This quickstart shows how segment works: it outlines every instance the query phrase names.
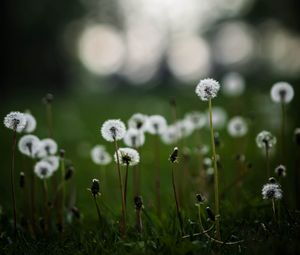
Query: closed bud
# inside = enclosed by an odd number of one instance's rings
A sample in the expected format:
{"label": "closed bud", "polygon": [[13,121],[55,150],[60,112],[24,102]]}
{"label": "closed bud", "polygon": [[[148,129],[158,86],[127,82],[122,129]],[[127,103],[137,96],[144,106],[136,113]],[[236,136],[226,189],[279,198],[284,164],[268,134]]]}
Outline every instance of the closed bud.
{"label": "closed bud", "polygon": [[210,207],[206,207],[206,212],[208,217],[211,221],[215,221],[215,215]]}
{"label": "closed bud", "polygon": [[177,162],[178,156],[178,147],[175,147],[172,153],[169,158],[169,160],[173,163]]}
{"label": "closed bud", "polygon": [[199,203],[203,203],[205,200],[204,196],[202,196],[199,192],[197,195],[196,193],[196,198]]}
{"label": "closed bud", "polygon": [[50,93],[46,94],[47,95],[43,98],[43,102],[46,104],[49,104],[53,102],[54,96],[53,98],[53,94]]}
{"label": "closed bud", "polygon": [[99,180],[97,179],[93,179],[92,182],[91,188],[90,190],[92,194],[94,197],[100,194],[99,191],[100,193],[100,187]]}
{"label": "closed bud", "polygon": [[294,140],[296,144],[296,145],[300,146],[300,128],[296,128],[294,132]]}
{"label": "closed bud", "polygon": [[141,210],[143,206],[143,200],[141,196],[135,196],[134,198],[134,202],[136,210]]}
{"label": "closed bud", "polygon": [[60,152],[60,157],[63,158],[65,157],[65,150],[64,149],[60,149],[59,154]]}
{"label": "closed bud", "polygon": [[68,166],[67,169],[65,176],[65,179],[66,181],[72,178],[74,171],[74,167],[72,166]]}
{"label": "closed bud", "polygon": [[25,173],[24,172],[20,172],[20,176],[19,181],[20,188],[24,188],[25,186]]}

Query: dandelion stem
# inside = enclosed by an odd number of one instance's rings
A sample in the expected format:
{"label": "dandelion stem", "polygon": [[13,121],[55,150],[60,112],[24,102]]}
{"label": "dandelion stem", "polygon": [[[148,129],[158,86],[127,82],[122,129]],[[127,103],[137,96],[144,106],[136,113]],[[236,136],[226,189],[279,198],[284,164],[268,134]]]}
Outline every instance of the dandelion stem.
{"label": "dandelion stem", "polygon": [[272,207],[273,215],[275,222],[277,222],[276,215],[275,201],[276,200],[272,199]]}
{"label": "dandelion stem", "polygon": [[99,207],[98,203],[97,202],[97,198],[98,197],[94,196],[93,197],[95,204],[97,212],[98,218],[100,225],[102,223],[100,210]]}
{"label": "dandelion stem", "polygon": [[61,204],[60,219],[59,219],[61,226],[61,227],[63,231],[64,223],[64,215],[65,197],[65,160],[64,155],[61,155],[60,159],[61,171],[61,186],[62,184],[61,191]]}
{"label": "dandelion stem", "polygon": [[285,104],[282,100],[281,105],[281,112],[282,116],[281,121],[281,160],[284,164],[285,158],[285,132],[286,126],[285,128],[286,122],[286,113]]}
{"label": "dandelion stem", "polygon": [[220,216],[219,205],[219,188],[218,171],[217,162],[215,145],[214,140],[214,134],[212,118],[212,103],[210,98],[209,100],[209,112],[210,132],[211,139],[212,153],[213,153],[212,157],[214,169],[214,182],[215,202],[215,212],[217,217],[216,218],[216,233],[217,239],[221,239],[220,234],[220,225],[219,220]]}
{"label": "dandelion stem", "polygon": [[125,180],[124,189],[124,195],[125,205],[125,209],[126,211],[127,201],[127,194],[128,178],[128,172],[129,164],[126,164]]}
{"label": "dandelion stem", "polygon": [[52,110],[52,105],[49,101],[48,103],[46,103],[47,120],[48,128],[48,134],[51,139],[53,136],[53,125]]}
{"label": "dandelion stem", "polygon": [[31,200],[31,216],[32,224],[34,228],[36,227],[35,212],[35,177],[33,171],[30,171],[31,183],[31,188],[30,192]]}
{"label": "dandelion stem", "polygon": [[115,148],[115,152],[117,156],[117,168],[119,180],[120,190],[121,194],[122,210],[122,217],[120,226],[121,232],[121,233],[124,237],[126,229],[126,224],[125,205],[125,201],[123,189],[122,176],[121,177],[120,165],[118,153],[118,145],[116,139],[114,139]]}
{"label": "dandelion stem", "polygon": [[15,182],[14,178],[15,166],[15,157],[16,139],[16,130],[14,130],[13,135],[12,152],[12,164],[10,173],[11,181],[11,185],[12,203],[13,208],[14,224],[14,234],[16,237],[17,231],[17,217],[16,206],[15,189]]}
{"label": "dandelion stem", "polygon": [[154,147],[155,153],[154,152],[155,157],[156,169],[155,188],[156,194],[157,212],[158,217],[160,218],[161,216],[161,200],[160,183],[161,179],[160,174],[160,153],[159,138],[157,134],[154,139],[155,139],[155,143]]}
{"label": "dandelion stem", "polygon": [[174,168],[172,165],[172,183],[174,195],[176,205],[176,209],[177,215],[180,225],[181,235],[184,233],[183,230],[183,223],[180,211],[178,200],[176,189],[174,173]]}
{"label": "dandelion stem", "polygon": [[47,234],[49,222],[49,208],[48,201],[49,203],[48,194],[48,189],[46,179],[44,179],[43,182],[44,198],[45,205],[43,206],[45,206],[44,211],[45,209],[44,213],[45,221],[45,231]]}
{"label": "dandelion stem", "polygon": [[269,147],[267,143],[266,142],[265,148],[266,158],[266,162],[267,176],[267,180],[270,176],[270,164],[269,155],[270,157],[269,152]]}

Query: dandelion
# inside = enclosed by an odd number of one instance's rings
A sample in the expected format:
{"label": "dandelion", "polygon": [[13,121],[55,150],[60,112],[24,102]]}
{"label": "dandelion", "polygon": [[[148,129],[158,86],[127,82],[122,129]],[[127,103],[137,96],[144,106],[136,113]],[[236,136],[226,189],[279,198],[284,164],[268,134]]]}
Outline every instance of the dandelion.
{"label": "dandelion", "polygon": [[118,162],[122,165],[126,166],[125,180],[124,195],[125,205],[125,209],[126,211],[127,193],[128,175],[128,170],[129,166],[133,166],[138,164],[140,160],[140,158],[139,154],[135,149],[129,148],[119,148],[119,150],[115,153],[114,157],[116,162]]}
{"label": "dandelion", "polygon": [[56,154],[58,149],[57,143],[52,139],[50,138],[45,138],[47,139],[42,139],[40,142],[39,148],[38,149],[36,155],[39,158],[43,158],[52,155]]}
{"label": "dandelion", "polygon": [[91,157],[93,162],[98,165],[109,165],[107,164],[111,163],[112,159],[110,155],[106,150],[104,146],[98,145],[96,145],[91,151]]}
{"label": "dandelion", "polygon": [[206,119],[206,115],[200,112],[194,111],[186,114],[184,119],[188,120],[192,123],[194,127],[192,128],[196,129],[200,129],[203,128],[206,124],[207,120]]}
{"label": "dandelion", "polygon": [[281,105],[281,142],[281,160],[283,161],[285,160],[284,155],[285,157],[285,139],[286,119],[286,109],[285,105],[289,103],[290,103],[294,96],[294,90],[292,86],[289,83],[285,82],[277,82],[272,86],[271,91],[271,99],[276,103],[280,103]]}
{"label": "dandelion", "polygon": [[129,128],[126,133],[123,140],[124,140],[125,145],[130,147],[137,148],[138,148],[144,145],[145,141],[145,137],[144,133],[137,129],[133,128]]}
{"label": "dandelion", "polygon": [[140,113],[136,113],[131,116],[131,117],[128,121],[128,127],[131,128],[143,131],[146,129],[148,118],[148,116]]}
{"label": "dandelion", "polygon": [[233,137],[242,137],[246,135],[248,131],[248,127],[247,122],[244,120],[245,119],[239,116],[235,116],[237,117],[233,117],[229,122],[227,128],[229,134]]}
{"label": "dandelion", "polygon": [[286,167],[284,165],[280,165],[275,168],[275,173],[279,178],[281,177],[285,177],[286,175]]}
{"label": "dandelion", "polygon": [[101,133],[103,138],[107,141],[112,142],[120,140],[124,138],[126,132],[126,128],[124,123],[121,120],[117,119],[111,119],[113,120],[109,120],[105,121],[101,128]]}
{"label": "dandelion", "polygon": [[[196,88],[196,93],[202,101],[208,101],[208,109],[209,121],[210,133],[212,152],[212,157],[214,169],[214,181],[215,203],[215,210],[217,215],[220,215],[219,208],[219,188],[218,171],[216,151],[214,139],[214,125],[216,125],[216,119],[214,120],[214,116],[219,116],[216,113],[216,107],[213,112],[212,103],[212,99],[216,97],[218,92],[220,88],[220,83],[212,79],[205,79],[200,81]],[[216,221],[216,234],[218,239],[220,239],[220,229],[219,216]],[[225,119],[224,123],[226,122],[224,111],[220,110],[223,112],[219,115],[220,119]]]}
{"label": "dandelion", "polygon": [[19,151],[23,154],[28,156],[32,158],[34,158],[38,150],[40,145],[40,141],[38,137],[34,135],[25,135],[19,140],[18,145]]}
{"label": "dandelion", "polygon": [[272,135],[273,134],[268,131],[263,131],[259,133],[256,138],[256,143],[259,148],[263,148],[265,150],[266,160],[267,177],[271,176],[270,175],[269,156],[270,149],[274,147],[275,146],[277,141],[276,137]]}
{"label": "dandelion", "polygon": [[36,163],[34,167],[34,173],[41,179],[46,179],[50,178],[53,174],[54,170],[53,171],[53,166],[49,163],[45,161],[40,161]]}
{"label": "dandelion", "polygon": [[267,200],[271,200],[272,202],[272,207],[274,219],[276,220],[276,215],[275,200],[280,200],[282,197],[282,190],[279,184],[275,183],[268,183],[264,185],[262,189],[262,195],[263,199]]}
{"label": "dandelion", "polygon": [[194,130],[194,126],[190,119],[184,119],[176,122],[175,125],[176,126],[178,131],[179,131],[179,134],[178,134],[180,138],[187,137],[191,135]]}
{"label": "dandelion", "polygon": [[32,133],[36,128],[36,124],[37,126],[36,120],[32,114],[28,113],[24,113],[24,115],[26,119],[26,124],[23,131],[27,133]]}
{"label": "dandelion", "polygon": [[147,128],[147,132],[148,132],[153,135],[158,135],[162,134],[165,130],[167,126],[167,124],[166,120],[163,116],[159,115],[153,115],[148,117]]}
{"label": "dandelion", "polygon": [[14,174],[15,170],[15,157],[16,139],[16,135],[17,131],[18,133],[22,132],[25,127],[26,123],[26,119],[23,113],[17,112],[10,112],[10,113],[6,115],[4,119],[4,123],[5,127],[6,127],[13,130],[13,134],[12,151],[12,161],[10,174],[11,186],[12,203],[14,219],[14,235],[18,234],[17,233],[17,216],[16,209],[15,188]]}
{"label": "dandelion", "polygon": [[142,221],[141,213],[143,206],[143,200],[141,196],[135,196],[134,199],[135,208],[136,212],[136,228],[139,233],[142,233],[143,226]]}
{"label": "dandelion", "polygon": [[218,92],[220,88],[220,86],[219,82],[213,79],[207,78],[209,79],[205,79],[201,80],[200,81],[196,87],[196,89],[195,91],[202,101],[208,101],[216,97]]}
{"label": "dandelion", "polygon": [[57,156],[48,156],[44,158],[40,161],[44,161],[49,163],[52,167],[52,169],[54,172],[58,170],[59,166],[59,157]]}
{"label": "dandelion", "polygon": [[92,181],[91,188],[88,190],[90,190],[93,197],[97,212],[98,218],[100,223],[102,222],[101,217],[100,209],[99,208],[97,201],[97,197],[101,195],[100,190],[100,183],[98,179],[93,179]]}
{"label": "dandelion", "polygon": [[179,135],[177,131],[177,128],[173,125],[171,125],[166,128],[166,129],[161,135],[161,139],[163,142],[164,143],[168,145],[173,144],[174,144],[178,141],[179,137]]}
{"label": "dandelion", "polygon": [[[222,129],[225,125],[227,121],[227,112],[221,107],[212,107],[212,122],[214,129],[218,130]],[[210,124],[209,119],[210,113],[209,108],[206,112],[208,117],[207,126],[210,130]]]}
{"label": "dandelion", "polygon": [[245,81],[243,77],[243,76],[238,73],[234,72],[230,72],[223,78],[222,83],[222,91],[226,96],[231,97],[235,97],[239,96],[243,94],[245,90]]}
{"label": "dandelion", "polygon": [[[114,142],[115,148],[115,155],[117,155],[118,151],[118,146],[117,141],[123,139],[125,135],[126,131],[126,129],[125,124],[121,121],[117,119],[113,119],[115,120],[108,120],[103,124],[101,129],[101,133],[104,139],[110,142]],[[125,204],[125,200],[123,188],[122,178],[120,168],[120,164],[119,157],[116,157],[117,161],[116,163],[117,167],[119,182],[120,190],[122,205],[122,219],[120,223],[121,230],[121,234],[124,235],[126,230],[126,221],[125,208],[126,210]]]}

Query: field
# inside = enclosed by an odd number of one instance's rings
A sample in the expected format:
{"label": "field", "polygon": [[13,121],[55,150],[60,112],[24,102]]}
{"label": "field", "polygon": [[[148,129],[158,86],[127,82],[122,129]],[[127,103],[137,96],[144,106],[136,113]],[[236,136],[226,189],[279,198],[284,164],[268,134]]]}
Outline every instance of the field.
{"label": "field", "polygon": [[[129,118],[137,112],[149,115],[158,114],[164,116],[169,124],[184,118],[185,114],[192,111],[202,111],[208,119],[207,102],[200,100],[195,93],[195,86],[174,89],[170,87],[150,90],[142,89],[119,88],[117,92],[100,93],[76,92],[55,95],[51,104],[53,121],[53,139],[58,143],[58,156],[60,148],[65,150],[64,163],[74,166],[74,173],[70,179],[62,182],[64,187],[64,199],[59,185],[62,173],[61,162],[60,167],[47,182],[49,203],[58,194],[58,204],[63,203],[63,214],[59,216],[59,206],[55,207],[49,215],[49,223],[46,230],[44,210],[48,207],[44,194],[43,181],[35,176],[36,199],[36,222],[32,224],[30,193],[32,181],[29,177],[32,173],[36,160],[22,155],[17,147],[14,168],[17,219],[17,233],[14,232],[13,213],[10,182],[11,154],[13,131],[1,126],[1,159],[2,171],[0,183],[0,246],[1,254],[261,254],[296,254],[300,252],[299,237],[299,197],[300,145],[295,142],[294,131],[299,125],[299,88],[294,85],[295,95],[291,103],[286,105],[286,126],[283,138],[285,145],[282,150],[281,128],[281,111],[280,104],[275,104],[270,97],[271,81],[264,85],[248,86],[243,95],[233,98],[224,96],[221,91],[212,101],[213,106],[221,106],[227,113],[227,121],[236,115],[241,116],[247,121],[248,133],[240,138],[232,137],[227,131],[227,125],[216,131],[219,135],[215,142],[218,159],[220,215],[215,222],[204,210],[208,206],[215,212],[214,173],[205,172],[204,158],[212,158],[210,130],[209,125],[194,131],[186,137],[167,145],[154,135],[145,133],[145,144],[139,148],[140,160],[137,168],[129,167],[126,215],[127,223],[126,230],[122,230],[121,203],[118,173],[115,161],[105,166],[97,165],[92,160],[90,154],[92,148],[98,144],[104,145],[111,156],[114,152],[114,143],[105,141],[100,132],[102,124],[108,119],[121,119],[126,125]],[[24,111],[28,109],[37,121],[37,128],[33,133],[41,139],[49,136],[46,106],[41,100],[44,95],[38,91],[35,95],[20,94],[1,104],[1,118],[11,111]],[[283,194],[282,200],[262,199],[262,186],[268,182],[268,177],[272,176],[278,179],[273,170],[280,164],[285,165],[287,174],[279,180]],[[267,176],[265,151],[257,147],[255,140],[258,133],[266,129],[277,137],[277,142],[270,152],[270,176]],[[140,171],[140,194],[143,199],[143,205],[140,209],[134,203],[134,193],[137,183],[134,179],[134,171]],[[157,214],[156,188],[157,168],[160,168],[160,186],[161,216]],[[100,195],[93,196],[90,189],[94,177],[100,181]],[[178,217],[172,183],[172,170],[175,175],[175,189],[177,193],[180,213]],[[175,147],[178,147],[178,162],[172,163],[169,159]],[[25,187],[19,187],[20,171],[25,172]],[[217,238],[216,225],[220,218],[221,239]],[[136,223],[137,216],[141,217],[142,229],[137,228]],[[195,197],[200,193],[206,198],[203,203]],[[201,152],[199,146],[209,146],[208,152]],[[124,180],[126,167],[122,166],[121,171]],[[63,226],[56,225],[62,215]],[[98,217],[95,200],[99,207],[100,217]],[[125,147],[123,141],[118,141],[120,147]],[[17,133],[17,141],[24,135]],[[182,220],[182,230],[178,218]],[[201,214],[202,224],[198,221]],[[272,211],[272,200],[275,206]]]}

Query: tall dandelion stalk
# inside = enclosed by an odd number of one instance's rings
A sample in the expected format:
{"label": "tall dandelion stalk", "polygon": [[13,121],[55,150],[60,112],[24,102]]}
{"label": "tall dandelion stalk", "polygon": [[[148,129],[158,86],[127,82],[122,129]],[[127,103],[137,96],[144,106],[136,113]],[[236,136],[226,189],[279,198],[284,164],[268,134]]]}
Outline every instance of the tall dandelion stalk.
{"label": "tall dandelion stalk", "polygon": [[196,93],[200,98],[203,101],[208,101],[209,113],[210,135],[211,144],[212,150],[212,157],[214,172],[214,184],[215,202],[216,224],[216,235],[217,239],[221,239],[220,228],[220,223],[219,196],[219,182],[217,162],[217,158],[214,139],[213,119],[212,110],[212,99],[216,97],[218,92],[220,88],[220,84],[216,81],[212,79],[204,79],[199,82],[196,88]]}

